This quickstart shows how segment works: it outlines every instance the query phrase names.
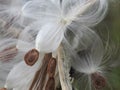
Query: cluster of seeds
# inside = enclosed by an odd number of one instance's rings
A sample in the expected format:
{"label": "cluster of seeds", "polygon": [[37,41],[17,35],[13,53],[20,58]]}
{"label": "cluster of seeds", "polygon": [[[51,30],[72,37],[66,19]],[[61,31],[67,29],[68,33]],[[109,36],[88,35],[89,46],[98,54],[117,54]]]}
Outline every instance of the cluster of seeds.
{"label": "cluster of seeds", "polygon": [[[49,54],[45,54],[45,55],[42,61],[43,61],[42,64],[42,65],[38,71],[37,71],[33,81],[31,85],[30,90],[34,90],[32,89],[37,88],[37,90],[42,90],[44,87],[45,85],[45,90],[54,90],[55,88],[55,79],[54,77],[56,69],[56,59],[52,57],[52,53],[47,53]],[[25,56],[24,59],[27,65],[32,66],[36,63],[39,58],[39,52],[35,49],[31,49],[33,50],[28,51]],[[47,75],[48,73],[48,78],[47,83],[45,83]],[[36,81],[39,80],[38,82]]]}

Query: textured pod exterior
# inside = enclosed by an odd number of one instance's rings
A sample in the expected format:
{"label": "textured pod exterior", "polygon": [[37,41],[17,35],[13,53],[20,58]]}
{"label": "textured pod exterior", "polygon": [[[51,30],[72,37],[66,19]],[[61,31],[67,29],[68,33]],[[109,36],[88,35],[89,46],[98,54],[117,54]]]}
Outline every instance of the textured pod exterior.
{"label": "textured pod exterior", "polygon": [[63,48],[62,45],[59,47],[58,54],[58,68],[60,80],[62,90],[72,90],[72,86],[70,81],[69,72],[69,68],[71,67],[67,67],[70,65],[66,65],[69,63],[66,63],[65,56],[64,58],[65,53]]}

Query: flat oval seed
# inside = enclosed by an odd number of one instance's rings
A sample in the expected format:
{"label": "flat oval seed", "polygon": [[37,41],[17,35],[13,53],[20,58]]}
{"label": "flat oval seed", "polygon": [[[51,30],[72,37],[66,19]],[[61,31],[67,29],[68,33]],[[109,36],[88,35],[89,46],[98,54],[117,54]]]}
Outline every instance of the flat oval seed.
{"label": "flat oval seed", "polygon": [[10,46],[12,47],[8,47],[1,51],[0,54],[0,60],[4,62],[12,60],[16,55],[17,55],[18,51],[16,47],[17,46]]}
{"label": "flat oval seed", "polygon": [[[34,87],[36,87],[36,89],[35,90],[43,90],[44,84],[45,86],[45,81],[47,73],[47,66],[49,62],[52,57],[52,53],[49,53],[45,54],[45,55],[42,61],[42,66],[40,66],[40,68],[36,73],[34,77],[33,81],[29,89],[30,90],[34,90]],[[38,80],[39,80],[39,81],[38,82]]]}
{"label": "flat oval seed", "polygon": [[29,51],[28,50],[28,54],[27,52],[24,58],[25,61],[27,65],[32,66],[36,63],[39,57],[39,52],[35,49],[33,49]]}
{"label": "flat oval seed", "polygon": [[104,77],[96,73],[92,75],[93,84],[96,89],[101,89],[105,87],[106,83],[106,81]]}
{"label": "flat oval seed", "polygon": [[48,65],[47,72],[49,76],[50,77],[54,77],[55,73],[56,65],[56,59],[55,58],[51,58]]}
{"label": "flat oval seed", "polygon": [[46,85],[45,90],[55,90],[55,82],[54,78],[49,78],[49,79]]}

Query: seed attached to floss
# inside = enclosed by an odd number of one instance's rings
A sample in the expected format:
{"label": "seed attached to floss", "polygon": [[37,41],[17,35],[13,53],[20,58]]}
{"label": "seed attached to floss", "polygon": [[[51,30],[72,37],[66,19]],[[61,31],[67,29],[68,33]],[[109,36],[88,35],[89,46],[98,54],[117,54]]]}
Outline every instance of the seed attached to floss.
{"label": "seed attached to floss", "polygon": [[[12,46],[7,48],[6,48],[0,52],[0,60],[4,61],[8,61],[13,59],[16,55],[17,54],[17,50],[16,46]],[[5,55],[4,56],[4,54],[5,54]]]}
{"label": "seed attached to floss", "polygon": [[31,49],[33,50],[28,51],[25,56],[24,59],[27,65],[32,66],[36,63],[39,57],[39,52],[35,49]]}
{"label": "seed attached to floss", "polygon": [[55,82],[54,78],[49,78],[49,79],[46,85],[45,90],[55,90]]}
{"label": "seed attached to floss", "polygon": [[101,89],[105,87],[106,86],[106,82],[105,78],[97,73],[93,73],[95,74],[92,74],[92,78],[94,87],[97,89]]}
{"label": "seed attached to floss", "polygon": [[[29,90],[33,90],[35,86],[37,89],[38,90],[42,90],[45,84],[45,80],[47,73],[47,66],[49,62],[52,57],[52,53],[48,53],[47,55],[46,53],[42,61],[42,65],[38,71],[37,71],[35,75],[32,83]],[[40,80],[39,81],[39,82],[36,81]],[[49,88],[49,90],[50,90],[50,89]]]}
{"label": "seed attached to floss", "polygon": [[56,59],[55,58],[51,58],[48,64],[47,72],[50,78],[51,76],[51,78],[54,77],[55,73],[56,65]]}

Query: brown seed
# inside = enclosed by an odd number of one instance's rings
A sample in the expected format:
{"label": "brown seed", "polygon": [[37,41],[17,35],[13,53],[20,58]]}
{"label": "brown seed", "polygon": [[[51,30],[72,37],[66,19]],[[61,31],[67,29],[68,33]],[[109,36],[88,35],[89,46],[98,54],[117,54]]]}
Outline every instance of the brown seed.
{"label": "brown seed", "polygon": [[5,88],[1,88],[0,90],[8,90]]}
{"label": "brown seed", "polygon": [[25,56],[24,59],[27,65],[32,66],[36,63],[39,57],[39,52],[35,49],[31,49],[33,50],[28,51]]}
{"label": "brown seed", "polygon": [[44,60],[48,63],[52,57],[52,53],[49,53],[45,54]]}
{"label": "brown seed", "polygon": [[45,90],[55,90],[55,82],[54,78],[49,78],[49,79],[46,85]]}
{"label": "brown seed", "polygon": [[54,77],[55,73],[56,65],[56,59],[55,58],[51,58],[48,64],[47,71],[47,72],[49,76],[50,77]]}
{"label": "brown seed", "polygon": [[11,60],[15,57],[17,53],[17,49],[16,46],[12,46],[7,48],[6,48],[0,52],[0,60],[2,60],[4,62]]}
{"label": "brown seed", "polygon": [[[37,71],[35,75],[32,83],[29,89],[29,90],[33,90],[35,86],[36,88],[36,90],[42,90],[44,86],[45,82],[45,80],[47,73],[47,66],[49,62],[51,57],[52,57],[52,53],[48,53],[47,55],[46,53],[42,61],[42,65],[38,71]],[[39,82],[36,81],[40,80],[39,81]]]}
{"label": "brown seed", "polygon": [[106,81],[104,77],[97,73],[93,73],[95,74],[92,74],[92,78],[93,84],[96,89],[101,89],[105,87],[106,85]]}

